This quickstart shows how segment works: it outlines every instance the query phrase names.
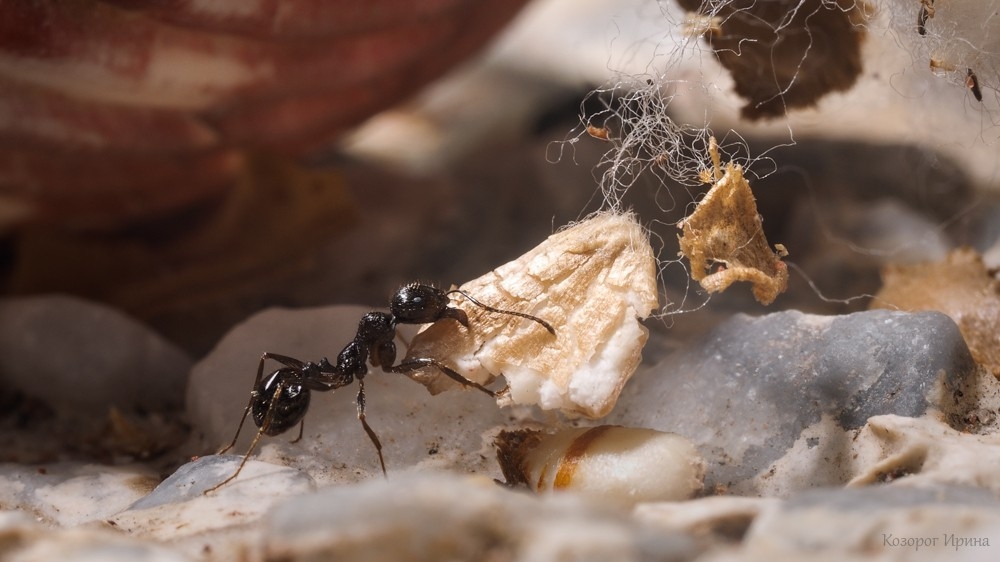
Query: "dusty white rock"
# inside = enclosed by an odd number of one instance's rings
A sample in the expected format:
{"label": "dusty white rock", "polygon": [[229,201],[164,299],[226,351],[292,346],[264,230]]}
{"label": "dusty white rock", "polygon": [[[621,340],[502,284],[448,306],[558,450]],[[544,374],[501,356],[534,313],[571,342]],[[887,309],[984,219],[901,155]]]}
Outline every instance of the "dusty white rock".
{"label": "dusty white rock", "polygon": [[151,493],[109,519],[118,528],[135,535],[158,540],[177,539],[256,521],[275,503],[288,497],[307,492],[315,488],[314,483],[305,473],[288,467],[254,461],[248,462],[239,479],[209,494],[203,492],[232,473],[241,459],[235,456],[210,456],[198,459],[181,467],[165,480]]}
{"label": "dusty white rock", "polygon": [[994,433],[979,435],[957,431],[933,416],[914,418],[892,415],[884,415],[871,418],[853,442],[860,467],[848,486],[860,486],[888,482],[899,485],[925,486],[950,484],[981,487],[1000,494],[1000,471],[995,467],[1000,466],[1000,434]]}
{"label": "dusty white rock", "polygon": [[688,499],[702,489],[705,472],[705,463],[692,442],[678,435],[649,429],[614,426],[568,429],[549,434],[528,430],[501,432],[497,439],[498,457],[508,484],[525,484],[535,492],[573,491],[610,504],[626,505],[654,501],[676,501]]}
{"label": "dusty white rock", "polygon": [[124,509],[147,494],[156,485],[157,477],[150,469],[139,466],[111,467],[88,463],[65,462],[40,465],[19,465],[10,463],[0,464],[0,505],[8,509],[14,508],[31,514],[40,521],[53,525],[70,526],[103,520]]}
{"label": "dusty white rock", "polygon": [[493,559],[517,561],[566,560],[688,560],[700,550],[687,537],[637,524],[620,511],[602,509],[595,504],[570,496],[539,498],[501,488],[488,479],[463,477],[442,473],[422,473],[324,490],[286,502],[268,513],[263,540],[265,559],[290,561],[311,560],[476,560]]}
{"label": "dusty white rock", "polygon": [[706,560],[772,561],[825,560],[917,560],[923,561],[993,560],[1000,535],[1000,501],[976,488],[940,486],[927,489],[910,489],[891,486],[879,486],[862,489],[826,489],[804,492],[761,512],[752,525],[739,549]]}
{"label": "dusty white rock", "polygon": [[144,542],[111,530],[96,527],[50,528],[39,524],[20,512],[5,512],[0,512],[0,558],[6,562],[47,562],[55,560],[67,562],[184,562],[195,560],[165,546]]}
{"label": "dusty white rock", "polygon": [[633,515],[639,521],[667,529],[699,537],[714,538],[732,542],[740,541],[756,517],[766,510],[774,508],[782,503],[778,499],[734,496],[710,496],[683,502],[652,502],[641,504],[635,507]]}
{"label": "dusty white rock", "polygon": [[[412,342],[406,359],[429,357],[444,361],[471,380],[485,385],[502,374],[510,390],[500,398],[500,404],[536,404],[545,409],[558,409],[597,418],[608,414],[639,362],[648,331],[638,322],[658,306],[655,259],[646,233],[632,215],[603,213],[561,230],[519,258],[460,286],[477,300],[494,307],[522,312],[542,318],[556,328],[555,337],[534,321],[490,312],[462,298],[454,302],[468,314],[470,329],[466,329],[456,322],[441,322],[425,327]],[[435,393],[457,385],[433,368],[412,375]]]}

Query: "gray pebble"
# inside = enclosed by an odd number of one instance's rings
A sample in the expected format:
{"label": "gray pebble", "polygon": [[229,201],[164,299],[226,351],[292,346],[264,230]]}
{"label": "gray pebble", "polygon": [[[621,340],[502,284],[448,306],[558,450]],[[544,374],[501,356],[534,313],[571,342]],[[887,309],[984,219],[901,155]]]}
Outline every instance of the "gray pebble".
{"label": "gray pebble", "polygon": [[[706,487],[733,487],[756,476],[789,451],[807,428],[825,422],[837,431],[808,436],[813,446],[828,446],[831,440],[843,439],[843,431],[861,428],[870,416],[886,414],[919,417],[932,408],[954,408],[954,391],[964,386],[977,369],[953,320],[937,312],[911,313],[876,311],[829,317],[787,311],[756,318],[739,314],[716,328],[699,342],[672,355],[659,364],[637,373],[623,392],[616,410],[605,422],[676,432],[694,441],[709,462]],[[813,482],[813,486],[843,484],[847,475]]]}

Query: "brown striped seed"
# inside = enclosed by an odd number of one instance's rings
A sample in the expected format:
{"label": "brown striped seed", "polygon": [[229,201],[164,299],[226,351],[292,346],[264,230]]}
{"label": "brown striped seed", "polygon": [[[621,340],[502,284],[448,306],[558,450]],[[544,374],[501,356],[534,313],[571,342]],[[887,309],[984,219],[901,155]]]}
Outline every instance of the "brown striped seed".
{"label": "brown striped seed", "polygon": [[575,491],[605,502],[624,505],[653,501],[676,501],[688,499],[702,489],[706,464],[690,441],[678,435],[650,429],[603,425],[590,428],[575,428],[547,434],[532,430],[502,431],[496,439],[498,461],[508,485],[524,484],[536,492],[559,490]]}

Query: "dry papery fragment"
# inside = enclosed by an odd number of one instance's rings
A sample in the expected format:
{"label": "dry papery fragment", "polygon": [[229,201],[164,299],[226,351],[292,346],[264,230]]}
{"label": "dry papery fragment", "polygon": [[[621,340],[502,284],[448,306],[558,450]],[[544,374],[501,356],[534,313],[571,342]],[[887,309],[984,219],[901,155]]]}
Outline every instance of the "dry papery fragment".
{"label": "dry papery fragment", "polygon": [[[597,418],[610,413],[621,390],[638,365],[648,333],[639,320],[648,316],[658,305],[655,258],[647,234],[631,214],[600,213],[556,233],[519,258],[460,286],[480,302],[498,308],[530,314],[549,322],[555,329],[555,336],[535,321],[488,311],[458,296],[452,303],[468,314],[469,330],[457,322],[439,322],[425,327],[412,341],[405,359],[433,358],[450,366],[467,378],[484,385],[503,374],[508,386],[498,397],[499,405],[526,404]],[[431,367],[410,375],[435,394],[458,384]]]}
{"label": "dry papery fragment", "polygon": [[[698,204],[694,212],[677,224],[683,233],[680,239],[680,254],[688,258],[691,265],[691,277],[710,293],[721,292],[734,282],[745,281],[752,283],[754,298],[763,305],[768,305],[787,288],[788,275],[787,266],[780,258],[787,255],[787,251],[782,244],[775,245],[776,250],[772,250],[765,237],[753,194],[740,166],[729,162],[722,171],[716,140],[712,137],[708,148],[713,162],[713,171],[703,171],[702,178],[707,183],[714,181],[714,185]],[[714,266],[718,268],[716,272],[709,273]]]}
{"label": "dry papery fragment", "polygon": [[887,308],[911,311],[934,310],[945,313],[956,322],[975,360],[990,370],[994,376],[1000,378],[1000,347],[998,339],[1000,332],[1000,283],[991,274],[976,251],[970,248],[960,248],[951,251],[944,261],[909,265],[889,264],[882,271],[883,286],[872,301],[871,308]]}
{"label": "dry papery fragment", "polygon": [[918,53],[928,53],[930,70],[936,75],[958,84],[964,84],[978,102],[983,102],[983,88],[995,89],[997,85],[997,66],[1000,43],[997,21],[1000,0],[950,0],[946,1],[920,0],[917,15],[919,37],[911,44]]}
{"label": "dry papery fragment", "polygon": [[663,501],[679,501],[689,499],[702,489],[706,465],[693,443],[678,435],[650,429],[603,425],[598,427],[566,429],[550,434],[528,429],[500,432],[495,441],[498,461],[508,486],[524,484],[536,492],[563,490],[576,491],[606,503],[630,506],[640,502]]}
{"label": "dry papery fragment", "polygon": [[771,0],[764,2],[756,0],[677,0],[678,5],[696,15],[688,17],[685,32],[698,32],[713,49],[720,63],[732,76],[736,93],[747,101],[741,110],[741,117],[751,120],[781,117],[790,109],[813,107],[826,93],[850,90],[862,72],[861,47],[866,34],[864,24],[874,11],[864,0]]}

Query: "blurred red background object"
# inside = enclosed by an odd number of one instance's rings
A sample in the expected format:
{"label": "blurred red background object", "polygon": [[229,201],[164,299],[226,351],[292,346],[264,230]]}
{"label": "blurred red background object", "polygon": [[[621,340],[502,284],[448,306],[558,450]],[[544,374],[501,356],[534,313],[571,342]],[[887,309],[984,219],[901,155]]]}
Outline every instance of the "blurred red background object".
{"label": "blurred red background object", "polygon": [[246,172],[247,150],[303,159],[330,147],[338,135],[381,110],[408,97],[479,48],[514,16],[526,0],[370,0],[362,3],[354,0],[118,0],[61,2],[54,0],[0,0],[0,229],[27,223],[47,223],[75,229],[105,230],[122,228],[221,196]]}

